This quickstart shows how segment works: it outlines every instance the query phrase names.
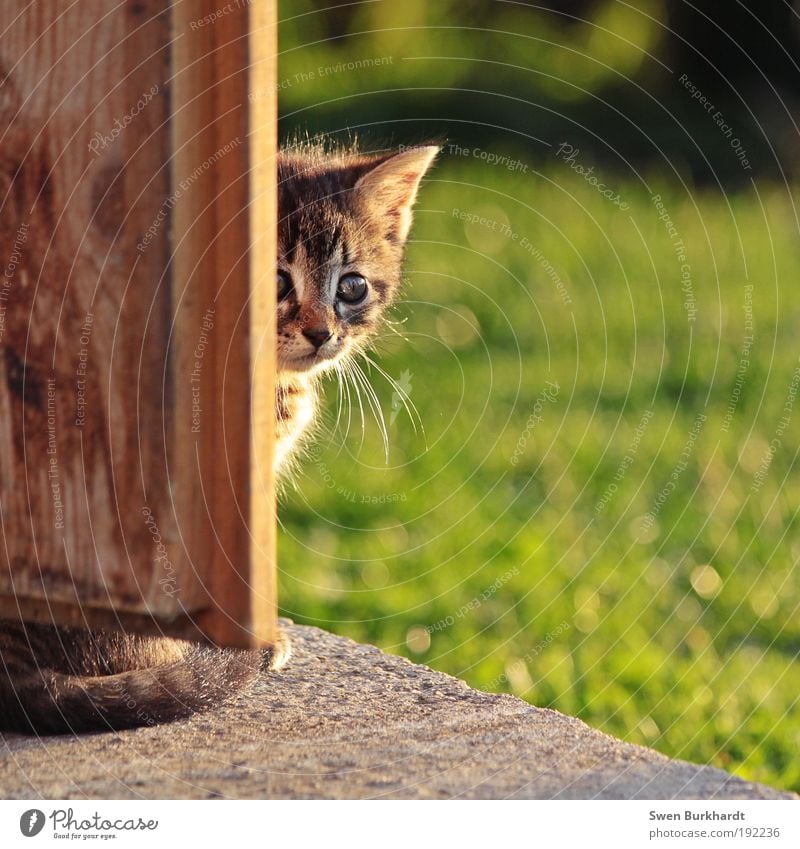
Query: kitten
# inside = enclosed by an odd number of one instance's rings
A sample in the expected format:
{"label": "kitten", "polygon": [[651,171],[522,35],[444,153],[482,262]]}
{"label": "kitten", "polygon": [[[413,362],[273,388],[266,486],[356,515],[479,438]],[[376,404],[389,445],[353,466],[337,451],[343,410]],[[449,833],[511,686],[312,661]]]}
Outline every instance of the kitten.
{"label": "kitten", "polygon": [[276,469],[281,469],[299,446],[316,414],[318,377],[364,348],[379,326],[379,320],[399,289],[404,247],[411,224],[411,212],[419,184],[439,150],[436,146],[423,146],[383,155],[360,155],[351,151],[327,155],[321,147],[307,146],[281,155],[279,163],[279,206],[281,221],[278,237],[278,360]]}
{"label": "kitten", "polygon": [[[387,154],[363,155],[353,151],[326,152],[322,145],[308,144],[279,154],[278,303],[277,445],[274,466],[279,475],[307,436],[317,408],[318,376],[362,350],[377,328],[381,317],[400,287],[403,252],[411,223],[411,211],[422,178],[438,152],[438,147],[424,146]],[[282,635],[274,648],[263,652],[223,650],[172,639],[0,620],[0,729],[44,734],[121,729],[172,721],[214,706],[251,682],[262,669],[279,668],[288,656],[288,643]]]}

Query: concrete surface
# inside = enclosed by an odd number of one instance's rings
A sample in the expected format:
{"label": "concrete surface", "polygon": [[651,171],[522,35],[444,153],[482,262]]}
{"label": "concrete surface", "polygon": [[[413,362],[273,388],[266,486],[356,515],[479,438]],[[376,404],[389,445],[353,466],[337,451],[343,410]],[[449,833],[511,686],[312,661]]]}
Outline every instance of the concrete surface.
{"label": "concrete surface", "polygon": [[671,760],[651,750],[625,744],[558,713],[532,707],[519,699],[477,692],[459,680],[313,628],[289,625],[295,655],[282,673],[263,676],[254,688],[221,710],[169,726],[78,738],[60,737],[37,740],[14,735],[1,736],[0,798],[473,798],[681,798],[728,799],[792,797],[769,788],[737,779],[719,770]]}

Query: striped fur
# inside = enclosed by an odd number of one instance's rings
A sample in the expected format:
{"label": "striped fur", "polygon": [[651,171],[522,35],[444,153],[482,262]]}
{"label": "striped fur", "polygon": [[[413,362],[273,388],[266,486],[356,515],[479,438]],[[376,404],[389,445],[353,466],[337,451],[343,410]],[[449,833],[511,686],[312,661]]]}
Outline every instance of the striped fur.
{"label": "striped fur", "polygon": [[0,726],[4,730],[42,734],[78,733],[149,726],[182,718],[217,705],[255,679],[259,671],[281,665],[289,649],[283,637],[275,648],[264,652],[221,650],[180,640],[130,635],[118,632],[90,632],[81,629],[5,621],[0,624]]}

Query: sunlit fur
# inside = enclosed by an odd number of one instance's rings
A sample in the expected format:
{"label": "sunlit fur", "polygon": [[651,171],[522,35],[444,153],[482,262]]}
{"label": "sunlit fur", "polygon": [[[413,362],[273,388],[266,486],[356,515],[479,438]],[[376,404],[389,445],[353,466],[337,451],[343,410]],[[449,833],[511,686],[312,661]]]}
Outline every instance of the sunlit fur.
{"label": "sunlit fur", "polygon": [[[291,279],[292,289],[278,304],[278,383],[276,403],[278,427],[278,447],[275,459],[276,469],[281,470],[314,419],[317,405],[316,385],[320,374],[333,369],[346,384],[340,391],[363,393],[370,406],[378,401],[362,372],[354,368],[355,355],[362,353],[379,326],[380,319],[400,288],[404,248],[411,223],[411,211],[420,181],[439,150],[430,145],[377,154],[362,154],[352,150],[326,150],[322,144],[305,144],[283,151],[279,157],[279,189],[278,268]],[[350,306],[335,295],[341,277],[349,273],[360,274],[369,284],[364,302]],[[331,337],[318,348],[304,335],[315,329],[329,333]]]}

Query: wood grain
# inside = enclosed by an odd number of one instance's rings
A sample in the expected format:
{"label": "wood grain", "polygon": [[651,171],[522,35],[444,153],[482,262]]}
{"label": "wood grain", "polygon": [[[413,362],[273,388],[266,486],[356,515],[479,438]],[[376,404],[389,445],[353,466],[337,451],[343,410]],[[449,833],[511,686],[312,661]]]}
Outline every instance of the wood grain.
{"label": "wood grain", "polygon": [[[274,618],[274,498],[269,473],[272,442],[272,385],[274,346],[274,244],[251,250],[255,233],[274,230],[274,185],[251,176],[250,44],[266,56],[261,79],[275,76],[273,44],[250,32],[252,15],[274,33],[275,3],[257,0],[210,23],[218,2],[164,4],[153,0],[131,3],[32,4],[24,8],[4,36],[0,51],[0,450],[0,615],[208,636],[227,645],[259,645],[270,640]],[[274,112],[261,114],[273,135],[261,130],[259,149],[274,172]],[[249,296],[258,279],[257,299]]]}

